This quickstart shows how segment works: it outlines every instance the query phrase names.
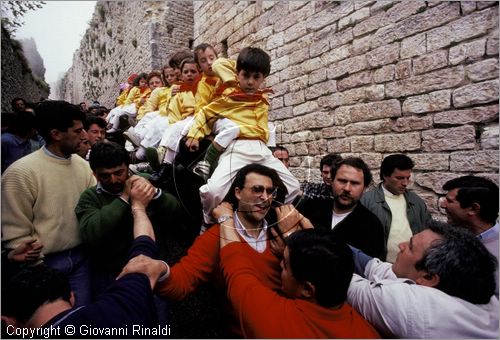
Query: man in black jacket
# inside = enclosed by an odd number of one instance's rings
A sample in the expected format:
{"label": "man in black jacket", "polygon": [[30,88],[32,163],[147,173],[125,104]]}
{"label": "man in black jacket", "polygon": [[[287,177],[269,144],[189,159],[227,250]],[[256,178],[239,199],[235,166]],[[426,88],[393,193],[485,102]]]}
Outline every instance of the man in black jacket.
{"label": "man in black jacket", "polygon": [[340,161],[337,166],[332,168],[331,174],[334,199],[327,198],[307,199],[302,202],[298,208],[305,217],[309,218],[315,228],[332,230],[333,234],[342,240],[370,255],[385,260],[386,254],[384,232],[382,224],[376,216],[360,203],[361,196],[372,180],[372,175],[367,165],[362,159],[350,157]]}

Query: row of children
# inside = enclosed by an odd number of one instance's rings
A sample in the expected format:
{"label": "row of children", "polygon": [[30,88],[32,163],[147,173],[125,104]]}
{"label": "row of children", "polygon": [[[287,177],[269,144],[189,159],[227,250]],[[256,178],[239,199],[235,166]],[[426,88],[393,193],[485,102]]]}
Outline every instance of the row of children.
{"label": "row of children", "polygon": [[229,189],[232,179],[238,170],[249,163],[258,163],[276,170],[287,187],[288,194],[284,203],[291,202],[299,192],[300,188],[299,182],[280,161],[273,157],[268,145],[274,145],[274,127],[268,120],[269,101],[267,95],[273,91],[269,88],[261,89],[266,78],[270,73],[270,56],[260,48],[248,47],[241,50],[236,61],[225,58],[219,58],[215,49],[210,44],[202,43],[192,51],[181,51],[174,54],[169,63],[171,68],[168,72],[180,74],[180,80],[163,85],[161,81],[161,74],[153,72],[148,75],[130,76],[128,81],[136,85],[125,90],[117,100],[118,106],[110,112],[108,119],[108,133],[113,133],[117,130],[120,116],[124,115],[135,120],[132,127],[123,134],[136,148],[132,158],[141,161],[147,159],[157,169],[169,169],[174,163],[181,147],[193,152],[199,149],[201,140],[208,138],[211,142],[203,159],[192,168],[193,172],[203,177],[206,182],[200,189],[205,224],[214,223],[211,212],[222,200]]}

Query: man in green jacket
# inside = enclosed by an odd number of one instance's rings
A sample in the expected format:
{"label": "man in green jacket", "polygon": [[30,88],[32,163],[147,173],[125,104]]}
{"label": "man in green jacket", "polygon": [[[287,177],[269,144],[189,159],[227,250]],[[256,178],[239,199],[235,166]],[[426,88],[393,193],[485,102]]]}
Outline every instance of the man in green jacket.
{"label": "man in green jacket", "polygon": [[148,215],[152,221],[161,258],[165,258],[167,248],[165,244],[167,233],[179,227],[181,209],[179,203],[175,197],[153,186],[147,179],[134,175],[129,177],[129,156],[124,147],[112,142],[98,142],[91,149],[89,160],[90,166],[98,182],[96,186],[91,187],[83,192],[75,209],[78,220],[83,241],[87,248],[89,253],[92,278],[92,294],[94,298],[114,281],[127,261],[127,253],[133,241],[133,212],[130,205],[130,192],[132,187],[142,186],[144,190],[151,191],[154,196],[147,208]]}
{"label": "man in green jacket", "polygon": [[431,218],[424,201],[417,195],[406,188],[410,182],[411,173],[414,166],[413,160],[404,154],[394,154],[386,157],[382,162],[380,170],[380,176],[382,183],[363,194],[361,200],[362,204],[377,216],[381,222],[384,228],[387,252],[387,262],[394,263],[399,252],[399,243],[408,241],[412,235],[422,231],[427,223]]}

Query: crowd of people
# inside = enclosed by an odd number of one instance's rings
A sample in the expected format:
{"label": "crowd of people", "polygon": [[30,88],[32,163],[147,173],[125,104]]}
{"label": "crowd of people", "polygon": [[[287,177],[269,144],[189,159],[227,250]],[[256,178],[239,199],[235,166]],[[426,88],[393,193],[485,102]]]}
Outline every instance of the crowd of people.
{"label": "crowd of people", "polygon": [[[211,45],[203,43],[193,49],[174,52],[163,70],[131,74],[121,86],[114,108],[109,110],[95,101],[90,105],[47,100],[36,103],[30,111],[22,98],[12,100],[12,112],[2,128],[2,336],[16,336],[27,330],[55,336],[154,337],[184,336],[169,328],[169,301],[182,301],[206,284],[213,285],[218,306],[225,316],[219,334],[228,337],[267,338],[499,338],[498,294],[499,208],[498,185],[487,178],[472,175],[460,176],[445,183],[439,205],[447,217],[447,223],[433,220],[423,199],[410,189],[414,164],[409,154],[388,154],[380,164],[380,183],[374,185],[371,170],[361,158],[327,154],[320,160],[321,183],[300,183],[289,170],[289,151],[276,143],[274,125],[268,121],[270,88],[262,87],[272,67],[268,53],[256,47],[243,47],[236,60],[220,57]],[[183,245],[185,254],[173,262],[169,254],[172,242]],[[76,326],[74,334],[51,334],[66,325]]]}

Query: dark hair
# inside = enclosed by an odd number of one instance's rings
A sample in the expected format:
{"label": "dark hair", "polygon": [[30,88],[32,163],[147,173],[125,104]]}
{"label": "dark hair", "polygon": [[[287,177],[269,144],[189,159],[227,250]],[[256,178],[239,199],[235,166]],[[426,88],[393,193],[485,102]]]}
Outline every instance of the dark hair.
{"label": "dark hair", "polygon": [[499,188],[497,184],[486,178],[468,175],[449,180],[443,185],[443,189],[448,191],[458,188],[458,190],[456,198],[459,203],[461,208],[471,207],[474,202],[480,205],[479,217],[483,220],[490,223],[495,223],[498,216],[499,206]]}
{"label": "dark hair", "polygon": [[331,153],[328,154],[321,158],[320,163],[320,171],[322,171],[323,165],[326,165],[332,168],[339,162],[343,159],[339,154]]}
{"label": "dark hair", "polygon": [[173,54],[170,58],[168,64],[173,68],[180,68],[181,63],[184,59],[189,58],[194,58],[193,54],[194,53],[189,50],[184,49],[174,52]]}
{"label": "dark hair", "polygon": [[497,260],[487,249],[476,236],[466,229],[454,227],[442,222],[432,221],[426,226],[442,238],[434,241],[426,251],[421,259],[415,263],[415,269],[439,275],[439,282],[436,288],[450,295],[455,296],[475,304],[483,304],[488,303],[496,288],[495,273],[497,266]]}
{"label": "dark hair", "polygon": [[238,205],[238,200],[235,195],[235,189],[238,188],[242,189],[244,186],[246,180],[246,176],[250,173],[257,173],[257,174],[269,177],[272,181],[274,187],[278,188],[278,193],[275,200],[279,202],[284,202],[285,197],[288,192],[286,187],[275,170],[265,166],[258,164],[248,164],[239,170],[236,174],[234,178],[230,188],[224,199],[226,201],[232,204],[235,209]]}
{"label": "dark hair", "polygon": [[181,73],[183,69],[186,64],[192,64],[196,65],[197,70],[198,68],[198,64],[196,63],[194,58],[190,57],[191,58],[187,58],[183,60],[182,61],[180,65],[180,67]]}
{"label": "dark hair", "polygon": [[238,73],[242,70],[253,72],[258,72],[262,73],[264,77],[268,76],[270,72],[270,56],[266,52],[259,48],[253,47],[246,47],[240,51],[237,60],[236,68]]}
{"label": "dark hair", "polygon": [[351,249],[343,242],[337,241],[329,231],[316,229],[307,229],[293,233],[286,241],[289,251],[289,263],[293,277],[297,280],[303,282],[308,281],[315,287],[316,299],[319,305],[326,307],[332,307],[340,305],[344,303],[347,296],[347,292],[354,270],[354,262]]}
{"label": "dark hair", "polygon": [[380,178],[383,182],[385,176],[391,176],[395,169],[404,170],[410,170],[414,168],[414,164],[411,158],[403,154],[394,154],[388,156],[384,158],[381,164],[380,171]]}
{"label": "dark hair", "polygon": [[47,100],[38,104],[35,109],[38,131],[47,144],[51,144],[52,140],[50,134],[51,130],[55,129],[64,132],[74,125],[74,120],[78,121],[85,122],[85,113],[81,111],[79,106],[71,104],[65,101],[57,101]]}
{"label": "dark hair", "polygon": [[149,73],[146,80],[148,80],[147,81],[149,85],[149,81],[153,78],[156,77],[160,78],[161,81],[164,86],[164,81],[162,75],[162,73],[158,71],[153,71]]}
{"label": "dark hair", "polygon": [[114,142],[106,141],[99,141],[92,146],[89,156],[89,163],[92,170],[95,171],[99,168],[113,168],[124,164],[128,166],[130,162],[129,154],[124,147]]}
{"label": "dark hair", "polygon": [[52,302],[61,299],[69,302],[71,289],[69,283],[68,278],[61,273],[42,264],[32,267],[25,268],[8,280],[6,284],[2,285],[2,315],[13,317],[20,321],[25,322],[31,318],[36,309],[47,302]]}
{"label": "dark hair", "polygon": [[271,152],[274,154],[275,151],[283,151],[288,153],[289,155],[289,152],[287,148],[283,146],[279,145],[272,147],[270,147]]}
{"label": "dark hair", "polygon": [[202,43],[195,47],[194,52],[194,58],[195,62],[199,65],[198,55],[198,51],[202,51],[203,52],[208,48],[212,49],[216,56],[217,58],[217,53],[213,46],[207,43]]}
{"label": "dark hair", "polygon": [[13,110],[16,111],[17,109],[15,103],[16,105],[16,102],[20,100],[23,101],[24,105],[26,106],[27,103],[26,100],[20,97],[16,97],[11,100],[11,105]]}
{"label": "dark hair", "polygon": [[9,122],[8,131],[14,134],[21,136],[25,136],[29,132],[30,132],[32,128],[36,128],[37,127],[35,114],[29,111],[20,111],[13,114]]}
{"label": "dark hair", "polygon": [[[139,75],[135,78],[133,82],[133,86],[139,86],[140,81],[141,79],[145,79],[147,82],[148,76],[148,74],[143,72],[144,73],[139,73]],[[100,104],[96,105],[99,106],[100,106]]]}
{"label": "dark hair", "polygon": [[100,128],[104,128],[105,129],[107,125],[105,120],[102,118],[98,116],[94,115],[87,115],[87,117],[84,123],[84,127],[86,131],[87,130],[89,129],[91,125],[95,124],[99,126]]}
{"label": "dark hair", "polygon": [[368,187],[372,181],[373,177],[369,168],[365,162],[361,158],[355,157],[349,157],[339,161],[335,166],[331,168],[331,179],[334,180],[338,169],[343,165],[350,166],[362,170],[364,179],[364,188]]}

